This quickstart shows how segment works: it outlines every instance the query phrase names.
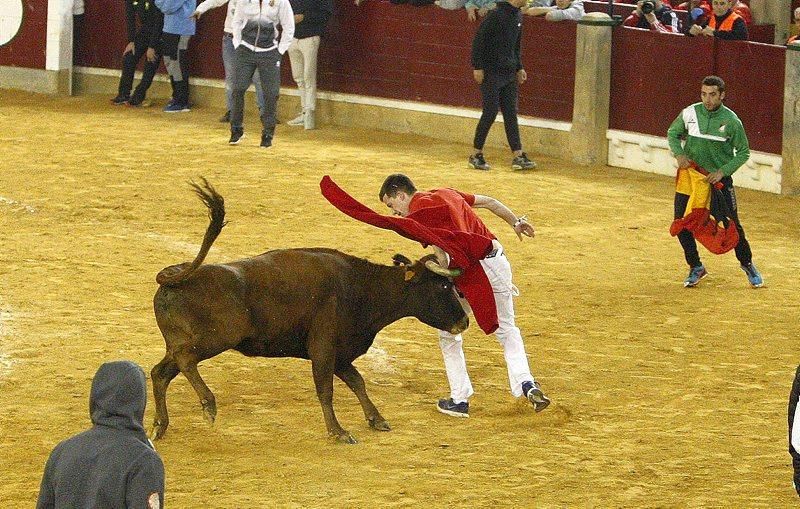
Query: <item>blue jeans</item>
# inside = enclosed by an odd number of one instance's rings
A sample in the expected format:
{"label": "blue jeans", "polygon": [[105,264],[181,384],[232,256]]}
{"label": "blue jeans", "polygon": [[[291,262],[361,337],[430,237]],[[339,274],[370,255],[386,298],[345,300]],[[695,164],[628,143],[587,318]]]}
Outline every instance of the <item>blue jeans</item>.
{"label": "blue jeans", "polygon": [[[233,85],[235,74],[236,52],[232,42],[232,36],[226,33],[223,35],[222,48],[222,53],[225,76],[226,101],[227,111],[232,111],[233,101]],[[264,113],[265,107],[265,101],[258,71],[257,69],[251,81],[255,87],[258,106],[260,111]]]}

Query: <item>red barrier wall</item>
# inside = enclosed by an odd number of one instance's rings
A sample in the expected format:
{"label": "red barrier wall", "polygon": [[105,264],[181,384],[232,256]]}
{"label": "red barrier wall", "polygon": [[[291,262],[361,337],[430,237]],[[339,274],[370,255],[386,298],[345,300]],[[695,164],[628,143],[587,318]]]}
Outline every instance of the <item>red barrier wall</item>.
{"label": "red barrier wall", "polygon": [[0,65],[44,69],[46,65],[47,6],[47,0],[23,0],[23,17],[22,24],[16,36],[6,44],[0,47]]}
{"label": "red barrier wall", "polygon": [[671,122],[686,105],[699,101],[700,82],[706,75],[717,74],[726,81],[728,98],[725,103],[741,117],[747,132],[752,149],[780,155],[782,142],[784,47],[749,42],[722,41],[711,38],[692,38],[625,27],[616,27],[613,33],[610,128],[664,136]]}
{"label": "red barrier wall", "polygon": [[716,49],[716,73],[725,79],[727,90],[726,104],[736,112],[743,121],[752,148],[771,153],[780,154],[782,146],[785,47],[764,44],[720,41]]}
{"label": "red barrier wall", "polygon": [[[336,11],[319,51],[318,86],[320,90],[456,106],[480,107],[480,94],[473,80],[470,62],[471,42],[478,23],[469,23],[463,10],[447,11],[432,6],[419,8],[374,1],[356,7],[351,0],[337,0]],[[520,89],[520,113],[527,115],[571,122],[573,101],[576,25],[570,22],[554,23],[526,17],[524,24],[523,60],[529,79]],[[117,69],[121,67],[121,53],[126,43],[123,4],[118,0],[95,0],[87,3],[84,49],[78,59],[79,65]],[[223,73],[220,50],[222,31],[226,10],[224,6],[207,13],[199,22],[197,33],[190,44],[191,72],[194,76],[222,79]],[[282,82],[292,87],[288,57],[284,57]]]}

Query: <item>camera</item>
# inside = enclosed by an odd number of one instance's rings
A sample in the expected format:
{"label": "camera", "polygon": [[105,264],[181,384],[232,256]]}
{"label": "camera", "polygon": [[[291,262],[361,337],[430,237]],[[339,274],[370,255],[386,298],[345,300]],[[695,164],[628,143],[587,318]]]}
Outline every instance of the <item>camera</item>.
{"label": "camera", "polygon": [[644,0],[641,5],[641,12],[645,15],[652,13],[655,9],[655,4],[653,0]]}

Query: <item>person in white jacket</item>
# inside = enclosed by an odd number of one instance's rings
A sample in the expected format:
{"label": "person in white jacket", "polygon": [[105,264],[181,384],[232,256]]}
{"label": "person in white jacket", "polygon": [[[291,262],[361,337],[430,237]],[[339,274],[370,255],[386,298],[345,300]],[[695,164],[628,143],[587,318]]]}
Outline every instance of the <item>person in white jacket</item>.
{"label": "person in white jacket", "polygon": [[563,21],[565,20],[578,21],[585,15],[583,0],[540,0],[533,3],[533,6],[525,10],[523,14],[534,16],[543,16],[549,21]]}
{"label": "person in white jacket", "polygon": [[[222,56],[225,79],[226,101],[226,113],[220,118],[220,122],[229,123],[232,106],[233,82],[235,63],[235,50],[233,43],[232,21],[234,16],[237,0],[205,0],[198,5],[193,15],[198,21],[202,15],[211,9],[219,7],[227,3],[227,12],[224,24],[224,30],[222,42]],[[257,69],[254,74],[252,82],[255,86],[256,96],[260,112],[264,110],[264,96]]]}
{"label": "person in white jacket", "polygon": [[[280,86],[280,63],[282,56],[291,44],[295,29],[294,14],[289,0],[238,0],[231,25],[233,36],[233,45],[236,50],[236,60],[233,84],[231,119],[231,136],[228,144],[237,145],[244,136],[243,121],[244,94],[253,78],[255,70],[258,69],[265,100],[264,108],[261,113],[262,129],[261,148],[271,148],[276,120],[276,109]],[[278,25],[283,27],[278,41]]]}

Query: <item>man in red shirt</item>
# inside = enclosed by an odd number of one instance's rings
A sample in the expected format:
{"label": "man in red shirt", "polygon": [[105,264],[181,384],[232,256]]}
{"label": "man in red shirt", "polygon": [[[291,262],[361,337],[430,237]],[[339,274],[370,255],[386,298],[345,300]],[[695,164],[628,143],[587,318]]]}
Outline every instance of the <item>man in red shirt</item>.
{"label": "man in red shirt", "polygon": [[[519,292],[512,282],[511,268],[501,245],[475,212],[473,208],[486,208],[505,221],[512,227],[521,241],[523,236],[534,237],[534,229],[524,216],[518,217],[507,207],[498,200],[487,196],[467,194],[451,189],[438,189],[428,192],[419,192],[407,175],[393,174],[386,178],[379,192],[380,199],[395,215],[406,217],[423,209],[437,210],[437,214],[425,214],[427,227],[468,234],[459,236],[462,240],[476,245],[462,246],[465,251],[474,252],[478,249],[485,253],[480,264],[490,283],[497,315],[497,327],[495,333],[503,348],[508,371],[511,393],[516,397],[526,397],[538,412],[547,407],[550,401],[543,393],[530,371],[520,330],[515,325],[513,299]],[[439,330],[439,338],[451,393],[449,398],[439,400],[437,407],[440,412],[457,417],[468,417],[469,408],[468,399],[474,393],[467,371],[462,344],[462,336]],[[433,246],[440,264],[444,267],[450,266],[450,256],[438,246]],[[486,299],[463,302],[466,307],[484,304]],[[457,277],[455,283],[458,288],[459,282]]]}

